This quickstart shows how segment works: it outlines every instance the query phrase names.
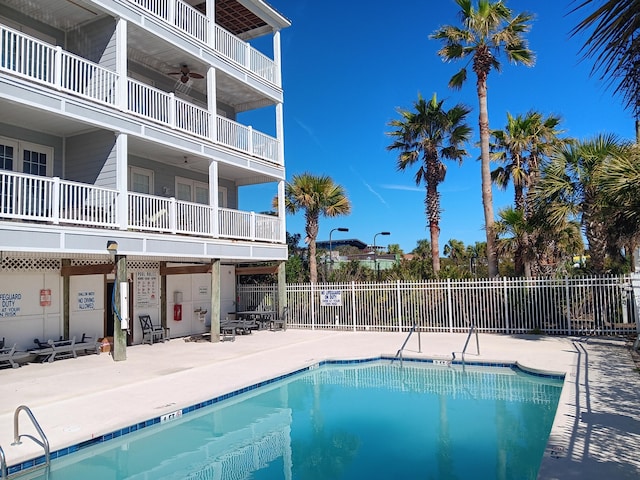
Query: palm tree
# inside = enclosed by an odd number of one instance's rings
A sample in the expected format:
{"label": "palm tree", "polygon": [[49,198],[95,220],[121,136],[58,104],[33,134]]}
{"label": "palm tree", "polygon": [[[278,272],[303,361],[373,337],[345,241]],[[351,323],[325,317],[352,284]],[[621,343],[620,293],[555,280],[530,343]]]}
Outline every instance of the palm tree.
{"label": "palm tree", "polygon": [[457,265],[460,260],[464,260],[465,254],[465,247],[464,242],[454,239],[450,239],[445,245],[443,249],[444,255],[449,257]]}
{"label": "palm tree", "polygon": [[592,31],[583,46],[584,56],[595,60],[592,75],[601,71],[601,78],[609,78],[610,84],[615,85],[614,93],[622,94],[626,107],[632,111],[636,119],[636,143],[640,143],[640,37],[638,33],[640,29],[640,0],[602,0],[598,0],[597,6],[595,0],[581,0],[580,4],[572,12],[581,11],[594,6],[595,10],[586,16],[572,31],[574,35],[588,31]]}
{"label": "palm tree", "polygon": [[304,210],[306,223],[305,230],[307,236],[305,240],[309,247],[309,259],[310,279],[311,283],[317,283],[316,239],[319,231],[319,216],[332,217],[349,214],[351,210],[351,205],[342,186],[335,184],[329,176],[315,176],[309,173],[304,173],[299,175],[294,175],[292,181],[287,183],[285,189],[285,207],[288,212],[294,214],[300,210]]}
{"label": "palm tree", "polygon": [[591,268],[597,275],[605,272],[605,259],[607,251],[607,223],[602,206],[603,198],[598,179],[602,178],[603,166],[624,157],[627,145],[614,135],[597,135],[592,139],[568,145],[560,149],[543,168],[541,178],[535,188],[536,199],[539,208],[546,212],[548,222],[552,225],[558,226],[573,218],[579,219],[588,242]]}
{"label": "palm tree", "polygon": [[[492,153],[492,158],[504,164],[492,171],[491,175],[493,180],[499,188],[505,189],[511,181],[514,187],[514,201],[515,211],[520,213],[523,224],[527,224],[527,220],[531,213],[531,207],[526,201],[530,187],[536,182],[539,175],[539,166],[542,159],[555,148],[567,142],[557,137],[561,132],[558,128],[560,118],[552,115],[545,118],[540,112],[531,111],[524,115],[513,116],[507,112],[507,124],[504,130],[492,130],[492,136],[494,140],[491,145]],[[528,242],[529,229],[518,229],[518,233],[523,237],[518,238],[513,251],[514,257],[514,273],[519,276],[524,275],[529,276],[531,271],[524,258],[524,250],[529,248]]]}
{"label": "palm tree", "polygon": [[640,240],[640,146],[636,145],[630,146],[627,154],[616,159],[609,159],[601,169],[598,181],[599,188],[604,198],[605,217],[609,218],[610,235],[624,248],[629,264],[632,268],[635,264],[634,252]]}
{"label": "palm tree", "polygon": [[423,181],[426,186],[425,204],[430,233],[432,266],[436,276],[440,270],[439,236],[441,207],[438,186],[445,179],[446,167],[440,159],[450,159],[461,163],[463,158],[468,153],[462,147],[463,143],[468,141],[471,131],[465,121],[470,109],[459,103],[448,111],[443,108],[444,100],[438,101],[435,93],[428,103],[420,94],[414,105],[414,111],[398,109],[401,119],[393,120],[388,125],[396,129],[388,133],[394,140],[386,149],[391,150],[398,150],[397,169],[403,171],[418,161],[421,162],[415,176],[415,184],[420,185]]}
{"label": "palm tree", "polygon": [[[473,60],[473,70],[477,77],[476,87],[479,106],[479,123],[481,154],[482,198],[483,202],[487,243],[487,250],[490,276],[498,276],[498,265],[496,253],[496,246],[490,165],[490,133],[487,102],[487,79],[491,70],[500,70],[499,54],[504,53],[511,63],[531,66],[534,62],[534,56],[523,36],[530,28],[529,23],[533,17],[526,12],[513,16],[511,10],[501,1],[478,0],[478,9],[474,8],[472,0],[455,0],[461,9],[462,27],[450,25],[442,27],[432,34],[430,38],[443,41],[444,45],[437,53],[445,61],[459,60],[469,58]],[[448,81],[451,88],[460,89],[467,78],[467,69],[464,67]]]}

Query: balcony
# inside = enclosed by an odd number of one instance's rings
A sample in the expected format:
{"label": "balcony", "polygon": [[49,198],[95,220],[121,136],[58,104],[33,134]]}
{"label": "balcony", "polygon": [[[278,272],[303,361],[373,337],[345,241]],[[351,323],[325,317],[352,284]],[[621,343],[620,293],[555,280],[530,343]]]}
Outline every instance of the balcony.
{"label": "balcony", "polygon": [[283,161],[278,154],[278,140],[272,137],[219,115],[213,115],[207,110],[178,98],[172,93],[165,92],[129,78],[123,85],[117,73],[68,52],[4,26],[0,25],[0,70],[100,104],[119,109],[170,128],[194,135],[204,140],[236,150],[281,166]]}
{"label": "balcony", "polygon": [[53,178],[22,174],[0,170],[0,218],[74,226],[97,227],[105,229],[143,231],[158,233],[190,235],[211,238],[221,238],[276,243],[284,243],[281,233],[281,221],[280,217],[224,208],[215,209],[211,206],[150,195],[128,192],[124,205],[117,190]]}
{"label": "balcony", "polygon": [[128,0],[129,2],[137,5],[145,11],[160,19],[200,42],[212,48],[215,52],[272,84],[280,87],[280,83],[275,62],[228,31],[214,23],[212,35],[210,27],[211,21],[198,10],[181,0]]}

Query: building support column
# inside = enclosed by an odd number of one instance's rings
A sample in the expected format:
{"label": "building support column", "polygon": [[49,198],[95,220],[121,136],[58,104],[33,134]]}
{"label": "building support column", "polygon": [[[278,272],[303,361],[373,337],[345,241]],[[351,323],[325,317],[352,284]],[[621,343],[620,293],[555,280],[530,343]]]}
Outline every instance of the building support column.
{"label": "building support column", "polygon": [[130,322],[128,309],[129,295],[126,295],[126,301],[123,301],[123,288],[128,292],[127,260],[125,255],[116,255],[115,256],[116,269],[113,304],[114,312],[114,344],[113,357],[114,361],[122,361],[126,360],[127,331],[129,327],[128,322]]}
{"label": "building support column", "polygon": [[208,67],[206,78],[207,100],[207,107],[209,114],[208,121],[209,133],[208,131],[209,138],[212,142],[217,143],[217,108],[216,75],[216,69],[213,67]]}
{"label": "building support column", "polygon": [[117,19],[115,35],[116,37],[115,66],[115,70],[118,76],[116,91],[117,93],[116,103],[118,108],[124,111],[128,109],[129,98],[128,100],[127,55],[127,21],[121,18]]}
{"label": "building support column", "polygon": [[284,313],[284,309],[287,305],[286,284],[286,262],[279,262],[277,273],[278,304],[278,318],[283,318]]}
{"label": "building support column", "polygon": [[216,343],[220,341],[220,329],[221,307],[221,301],[220,268],[221,265],[220,260],[213,260],[211,264],[211,320],[210,341]]}
{"label": "building support column", "polygon": [[216,160],[212,160],[209,166],[209,195],[210,193],[209,203],[212,207],[211,211],[210,226],[210,233],[214,238],[218,238],[220,229],[219,228],[219,190],[218,163]]}
{"label": "building support column", "polygon": [[118,133],[116,136],[116,143],[115,147],[116,153],[116,188],[118,192],[116,211],[117,216],[116,219],[120,230],[127,230],[128,228],[128,165],[128,134]]}

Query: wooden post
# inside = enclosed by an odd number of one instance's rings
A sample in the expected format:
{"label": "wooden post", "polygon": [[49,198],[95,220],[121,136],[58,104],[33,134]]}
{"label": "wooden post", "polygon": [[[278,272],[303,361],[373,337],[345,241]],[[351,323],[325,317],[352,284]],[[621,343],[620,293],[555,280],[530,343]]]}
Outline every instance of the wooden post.
{"label": "wooden post", "polygon": [[[63,278],[63,334],[65,339],[69,339],[70,331],[70,276],[66,274]],[[72,262],[68,259],[62,259],[62,266],[70,266]]]}
{"label": "wooden post", "polygon": [[122,361],[126,360],[127,329],[123,330],[121,326],[121,318],[128,318],[128,306],[122,305],[121,298],[121,283],[128,283],[127,270],[127,265],[126,256],[122,255],[115,255],[116,271],[114,288],[115,294],[115,303],[114,307],[119,315],[114,314],[114,344],[113,357],[114,361]]}
{"label": "wooden post", "polygon": [[286,268],[285,270],[286,263],[281,261],[278,266],[277,277],[278,285],[277,283],[278,291],[278,318],[283,318],[284,309],[287,305],[286,286]]}

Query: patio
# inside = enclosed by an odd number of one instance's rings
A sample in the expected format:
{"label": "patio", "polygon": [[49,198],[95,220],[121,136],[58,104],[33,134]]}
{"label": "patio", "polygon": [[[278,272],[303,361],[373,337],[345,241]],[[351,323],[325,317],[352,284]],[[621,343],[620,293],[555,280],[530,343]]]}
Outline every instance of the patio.
{"label": "patio", "polygon": [[[161,415],[329,358],[343,359],[394,355],[404,340],[405,333],[311,331],[290,329],[284,332],[258,331],[232,342],[212,343],[174,339],[166,343],[129,347],[126,362],[114,362],[108,354],[93,355],[46,364],[29,364],[17,369],[1,369],[3,393],[0,403],[0,441],[10,466],[43,453],[32,441],[13,447],[13,413],[20,404],[29,406],[48,437],[53,451],[143,420]],[[637,410],[640,394],[640,379],[623,338],[567,337],[480,334],[480,356],[472,341],[465,357],[467,361],[516,361],[527,368],[566,373],[565,386],[539,476],[543,479],[562,479],[639,478],[640,460],[636,452],[640,441],[640,415]],[[422,353],[417,352],[417,339],[413,336],[404,355],[448,359],[454,351],[459,360],[466,334],[431,333],[422,335]],[[30,432],[27,416],[21,416],[20,433]]]}

